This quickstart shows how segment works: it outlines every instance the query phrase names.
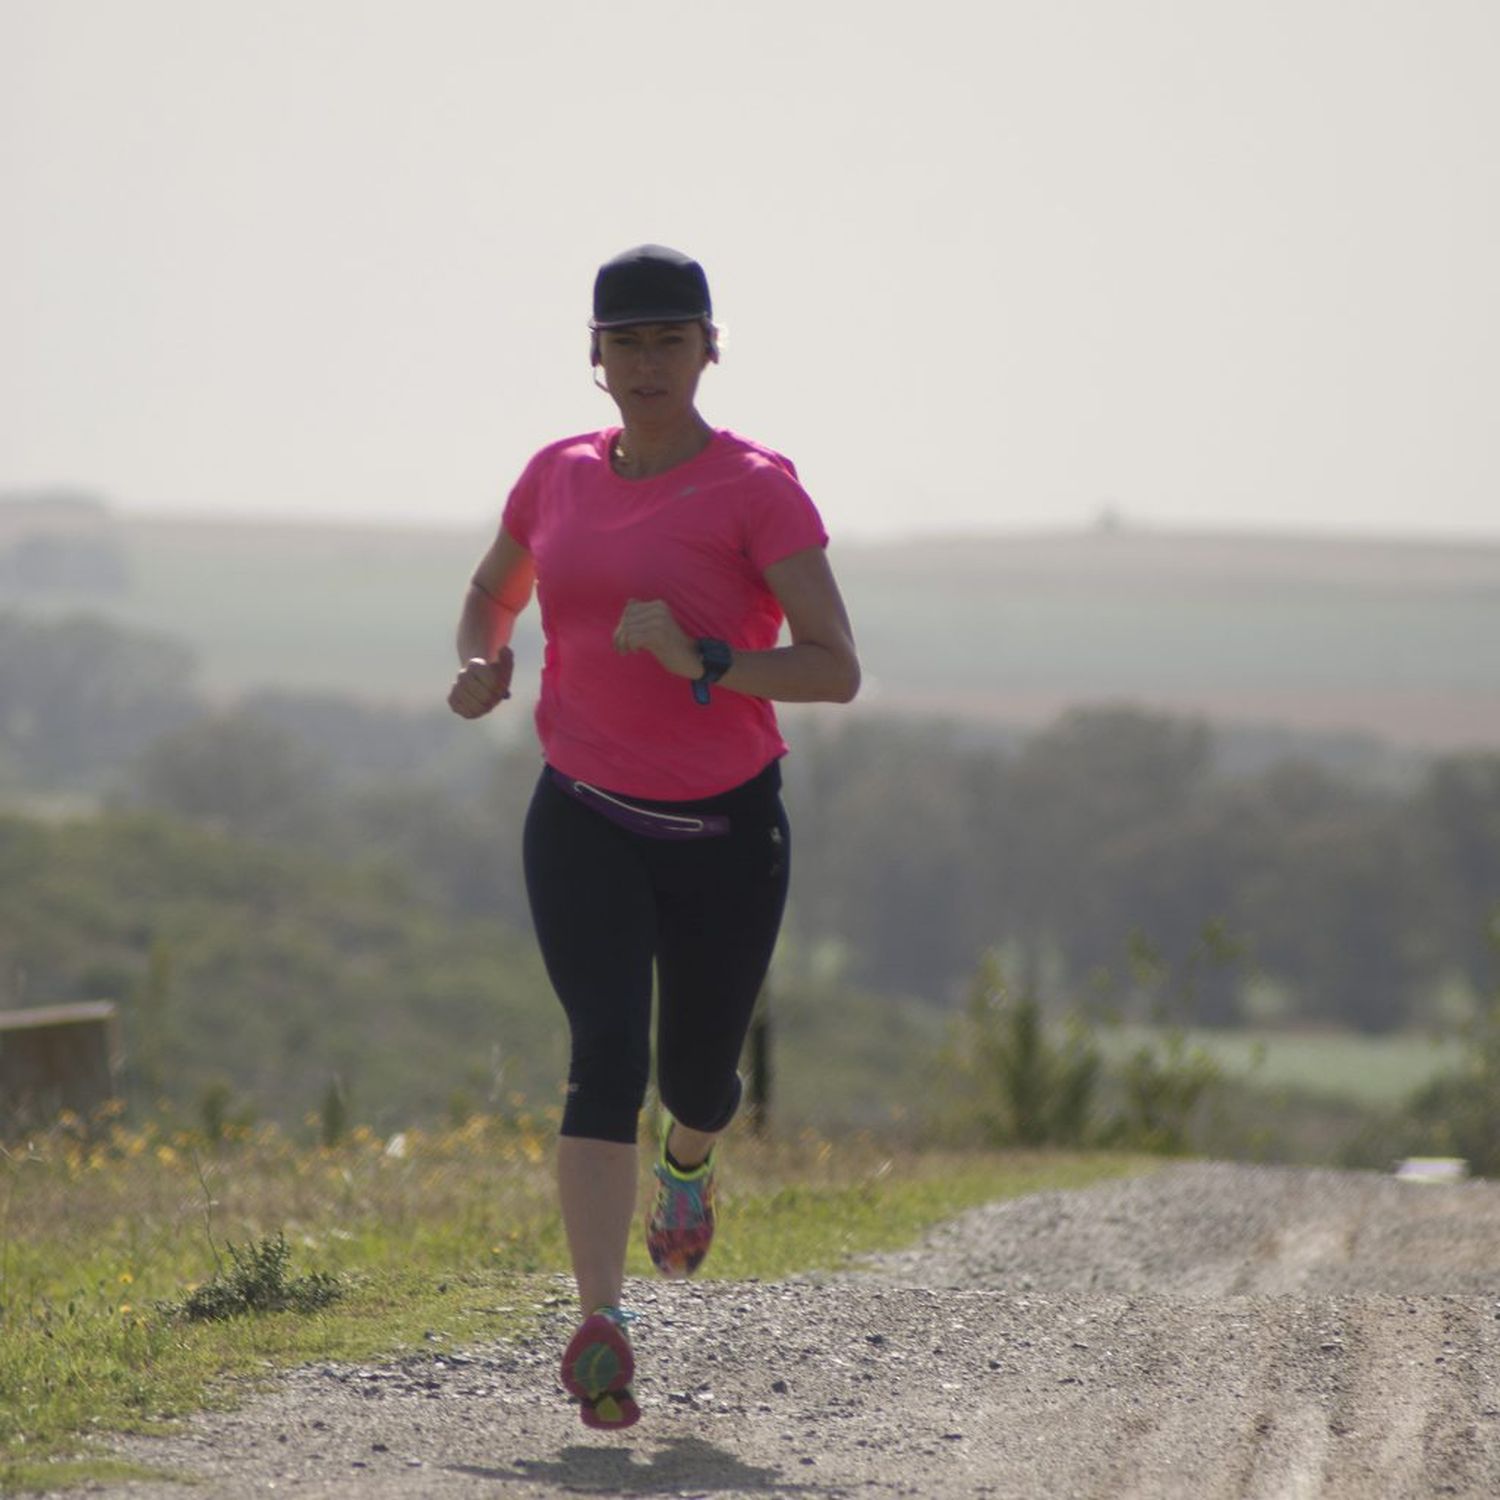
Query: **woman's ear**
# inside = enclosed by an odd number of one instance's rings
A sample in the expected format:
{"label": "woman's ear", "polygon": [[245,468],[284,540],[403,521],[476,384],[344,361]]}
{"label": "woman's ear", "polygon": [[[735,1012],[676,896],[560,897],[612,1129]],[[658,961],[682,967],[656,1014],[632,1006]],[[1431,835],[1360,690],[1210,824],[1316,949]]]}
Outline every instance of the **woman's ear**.
{"label": "woman's ear", "polygon": [[602,363],[602,357],[599,336],[597,332],[592,332],[590,342],[590,359],[591,367],[597,367]]}

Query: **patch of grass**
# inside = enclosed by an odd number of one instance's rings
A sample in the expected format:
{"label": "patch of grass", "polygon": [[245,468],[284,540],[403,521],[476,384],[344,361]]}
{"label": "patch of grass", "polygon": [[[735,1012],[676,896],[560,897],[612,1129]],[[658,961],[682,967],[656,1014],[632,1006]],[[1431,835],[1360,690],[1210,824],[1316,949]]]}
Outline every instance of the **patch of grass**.
{"label": "patch of grass", "polygon": [[[0,1465],[73,1454],[90,1431],[147,1431],[233,1395],[238,1383],[276,1367],[318,1359],[357,1359],[445,1340],[479,1340],[523,1329],[535,1298],[521,1286],[533,1272],[560,1264],[563,1242],[553,1214],[543,1122],[522,1114],[508,1120],[481,1119],[437,1137],[414,1132],[384,1141],[359,1128],[337,1149],[301,1146],[273,1129],[231,1129],[217,1150],[155,1123],[137,1131],[105,1121],[91,1134],[74,1120],[0,1159]],[[304,1310],[261,1311],[214,1321],[189,1321],[176,1313],[216,1284],[216,1241],[274,1248],[238,1267],[240,1301],[258,1305],[339,1278],[345,1294],[336,1304]],[[220,1294],[235,1288],[220,1275]]]}
{"label": "patch of grass", "polygon": [[[230,1403],[275,1369],[318,1360],[355,1361],[516,1336],[532,1327],[541,1305],[566,1295],[567,1253],[553,1198],[550,1121],[521,1112],[509,1118],[476,1117],[457,1130],[378,1138],[361,1126],[337,1147],[299,1145],[270,1128],[231,1127],[215,1150],[180,1132],[107,1123],[91,1135],[76,1120],[0,1159],[0,1492],[62,1484],[61,1459],[81,1461],[68,1480],[106,1476],[86,1458],[90,1433],[163,1430],[195,1410]],[[859,1254],[906,1245],[933,1223],[991,1198],[1086,1183],[1141,1167],[1126,1157],[982,1153],[922,1154],[861,1137],[761,1142],[737,1133],[725,1154],[723,1231],[711,1266],[714,1276],[775,1278],[795,1271],[843,1266]],[[193,1320],[181,1313],[205,1300],[236,1315]],[[222,1266],[213,1246],[230,1241],[249,1248]],[[333,1285],[343,1292],[336,1302],[293,1292]],[[651,1274],[638,1244],[629,1269]]]}
{"label": "patch of grass", "polygon": [[166,1471],[110,1459],[88,1460],[84,1461],[62,1459],[44,1462],[0,1462],[0,1493],[50,1493],[69,1488],[116,1482],[182,1481],[183,1476]]}
{"label": "patch of grass", "polygon": [[[1152,1170],[1158,1163],[1127,1155],[1029,1152],[939,1152],[868,1157],[854,1175],[848,1171],[847,1151],[828,1142],[808,1142],[803,1160],[784,1160],[779,1171],[769,1171],[751,1155],[744,1167],[726,1156],[721,1229],[705,1273],[706,1279],[777,1278],[809,1270],[846,1268],[860,1256],[905,1248],[936,1224],[984,1203],[1037,1192],[1089,1186],[1112,1177]],[[652,1274],[642,1245],[632,1245],[629,1269],[639,1274]]]}

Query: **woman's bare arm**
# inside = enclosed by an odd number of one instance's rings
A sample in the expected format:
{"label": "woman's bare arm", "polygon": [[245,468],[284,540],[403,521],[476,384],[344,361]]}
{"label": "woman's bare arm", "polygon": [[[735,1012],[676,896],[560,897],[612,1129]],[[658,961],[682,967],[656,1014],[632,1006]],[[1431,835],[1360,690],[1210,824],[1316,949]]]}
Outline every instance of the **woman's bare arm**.
{"label": "woman's bare arm", "polygon": [[[762,651],[734,651],[733,665],[721,680],[721,686],[749,695],[788,702],[849,702],[856,696],[860,683],[860,668],[850,622],[824,549],[811,547],[769,566],[763,575],[785,614],[792,643]],[[679,626],[665,601],[630,601],[615,632],[615,645],[620,651],[649,650],[668,671],[692,680],[704,670],[693,639]]]}
{"label": "woman's bare arm", "polygon": [[461,669],[448,694],[449,706],[463,717],[473,719],[484,716],[508,695],[514,660],[509,644],[516,619],[531,597],[536,572],[530,554],[502,528],[476,569],[462,605],[456,640]]}

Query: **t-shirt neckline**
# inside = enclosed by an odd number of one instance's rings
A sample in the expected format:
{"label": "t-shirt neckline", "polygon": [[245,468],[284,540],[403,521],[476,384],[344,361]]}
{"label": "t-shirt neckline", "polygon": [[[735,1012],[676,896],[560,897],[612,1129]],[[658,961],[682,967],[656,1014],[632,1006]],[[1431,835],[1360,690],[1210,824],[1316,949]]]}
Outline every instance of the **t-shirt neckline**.
{"label": "t-shirt neckline", "polygon": [[674,479],[712,453],[727,434],[727,429],[712,428],[708,442],[696,453],[660,473],[640,478],[629,478],[618,473],[613,466],[612,453],[615,442],[624,429],[617,425],[602,430],[601,458],[608,477],[615,482],[633,488],[639,488],[660,480]]}

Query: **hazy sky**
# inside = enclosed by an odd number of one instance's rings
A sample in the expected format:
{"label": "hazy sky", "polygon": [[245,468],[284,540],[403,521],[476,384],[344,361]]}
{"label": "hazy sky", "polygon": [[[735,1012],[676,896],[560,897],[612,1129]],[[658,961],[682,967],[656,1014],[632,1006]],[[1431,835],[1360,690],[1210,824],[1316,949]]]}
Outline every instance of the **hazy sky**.
{"label": "hazy sky", "polygon": [[679,245],[704,261],[729,338],[723,367],[705,378],[704,414],[791,454],[837,536],[1083,524],[1109,503],[1141,522],[1500,535],[1500,4],[1493,0],[740,0],[531,0],[0,0],[0,486],[89,486],[134,510],[456,522],[488,528],[518,467],[544,440],[604,424],[614,409],[589,383],[585,325],[597,262],[645,239]]}

